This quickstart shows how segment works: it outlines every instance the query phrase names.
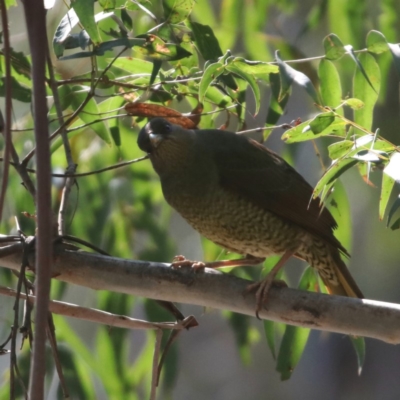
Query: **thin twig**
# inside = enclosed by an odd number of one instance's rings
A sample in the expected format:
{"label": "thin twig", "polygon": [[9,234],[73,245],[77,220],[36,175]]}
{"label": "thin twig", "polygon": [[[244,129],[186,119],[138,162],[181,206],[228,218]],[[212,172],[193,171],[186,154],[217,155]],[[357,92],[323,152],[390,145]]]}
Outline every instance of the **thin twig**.
{"label": "thin twig", "polygon": [[[143,330],[165,329],[168,330],[181,330],[187,328],[188,323],[164,322],[150,322],[132,318],[127,316],[114,314],[100,310],[80,306],[70,303],[54,300],[49,300],[49,309],[52,313],[68,317],[106,325],[113,327],[130,329]],[[0,295],[11,297],[15,297],[17,293],[15,290],[0,285]],[[20,293],[20,299],[29,299],[32,303],[36,296]],[[195,327],[197,323],[193,316],[189,316],[183,321],[190,321],[190,327]]]}
{"label": "thin twig", "polygon": [[152,369],[151,390],[150,396],[150,400],[155,400],[156,398],[156,392],[158,384],[158,377],[159,379],[158,370],[158,363],[161,345],[162,337],[163,332],[161,330],[157,330],[156,333],[156,337],[153,358]]}
{"label": "thin twig", "polygon": [[58,352],[57,343],[55,332],[55,327],[52,315],[49,311],[48,320],[47,333],[47,337],[51,347],[52,353],[56,368],[57,373],[60,381],[60,385],[65,399],[69,399],[69,393],[63,372],[61,363]]}
{"label": "thin twig", "polygon": [[60,235],[65,234],[65,219],[69,196],[71,192],[71,189],[75,181],[73,178],[69,177],[69,175],[75,173],[77,167],[72,158],[72,153],[65,126],[64,125],[64,120],[57,86],[54,74],[53,66],[51,61],[49,48],[47,46],[47,64],[49,73],[49,77],[48,81],[52,90],[54,103],[56,110],[59,125],[64,127],[60,132],[67,162],[66,175],[67,175],[62,192],[61,200],[58,215],[58,232]]}

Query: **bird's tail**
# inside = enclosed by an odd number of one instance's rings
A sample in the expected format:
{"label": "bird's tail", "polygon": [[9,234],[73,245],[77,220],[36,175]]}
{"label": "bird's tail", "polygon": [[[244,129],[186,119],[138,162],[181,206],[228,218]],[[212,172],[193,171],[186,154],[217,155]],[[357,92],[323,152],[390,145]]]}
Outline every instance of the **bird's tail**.
{"label": "bird's tail", "polygon": [[320,273],[320,275],[330,294],[352,297],[357,298],[364,298],[363,294],[350,273],[346,265],[340,256],[339,250],[330,246],[330,257],[331,262],[329,264],[330,269],[334,272],[335,279],[330,279],[326,274]]}

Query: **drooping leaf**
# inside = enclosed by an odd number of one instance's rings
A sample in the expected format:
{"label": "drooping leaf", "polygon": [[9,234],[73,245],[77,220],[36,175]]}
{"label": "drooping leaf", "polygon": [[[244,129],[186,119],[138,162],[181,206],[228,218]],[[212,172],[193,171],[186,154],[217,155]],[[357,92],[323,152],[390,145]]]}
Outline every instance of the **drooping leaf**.
{"label": "drooping leaf", "polygon": [[253,76],[249,73],[232,64],[229,64],[225,66],[225,70],[227,70],[237,75],[248,83],[252,90],[254,95],[256,107],[255,114],[258,114],[259,108],[260,107],[261,95],[258,83],[256,81]]}
{"label": "drooping leaf", "polygon": [[[324,105],[333,108],[337,107],[341,103],[342,95],[342,91],[340,79],[338,72],[334,64],[330,61],[326,59],[322,59],[319,64],[318,73],[320,80],[320,89],[323,102]],[[342,115],[343,111],[340,109],[336,112]]]}
{"label": "drooping leaf", "polygon": [[323,190],[325,186],[333,182],[349,169],[357,164],[360,161],[356,160],[347,158],[345,159],[340,159],[332,163],[332,164],[325,172],[315,187],[314,192],[314,198],[316,198]]}
{"label": "drooping leaf", "polygon": [[283,99],[288,92],[292,82],[294,82],[306,90],[306,91],[314,101],[319,104],[320,102],[316,91],[310,79],[306,75],[301,72],[296,70],[281,60],[279,56],[279,51],[276,51],[275,57],[277,61],[279,69],[281,80],[281,91],[278,99]]}
{"label": "drooping leaf", "polygon": [[350,335],[350,339],[357,356],[358,370],[358,375],[361,375],[363,366],[365,361],[366,348],[365,345],[365,339],[362,337],[351,337]]}
{"label": "drooping leaf", "polygon": [[199,51],[203,57],[207,61],[212,60],[216,61],[218,58],[223,56],[223,53],[220,47],[218,40],[210,26],[191,21],[189,25],[193,33],[194,39]]}
{"label": "drooping leaf", "polygon": [[[279,101],[280,85],[280,79],[279,74],[270,74],[270,78],[271,94],[269,103],[269,107],[266,119],[266,125],[271,126],[275,125],[279,120],[279,118],[283,115],[285,107],[288,101],[289,97],[288,95]],[[264,139],[266,140],[268,136],[268,131],[266,131],[264,135]]]}
{"label": "drooping leaf", "polygon": [[387,208],[390,197],[391,194],[396,181],[390,175],[386,174],[384,169],[381,187],[381,191],[379,205],[379,220],[383,220],[385,212]]}
{"label": "drooping leaf", "polygon": [[[367,53],[364,53],[359,55],[359,63],[363,65],[363,71],[359,68],[356,69],[353,85],[353,93],[354,97],[363,101],[364,107],[358,110],[354,111],[354,119],[356,123],[368,130],[372,130],[373,116],[373,112],[375,104],[378,98],[378,94],[380,89],[381,76],[379,67],[373,56]],[[365,75],[368,75],[368,82],[365,78]]]}
{"label": "drooping leaf", "polygon": [[202,104],[204,102],[204,98],[207,91],[212,82],[219,76],[224,72],[224,65],[220,63],[215,63],[208,65],[203,75],[199,85],[199,100]]}
{"label": "drooping leaf", "polygon": [[[293,371],[300,359],[302,355],[310,333],[310,329],[288,325],[286,328],[281,344],[277,360],[277,370],[281,375],[281,380],[286,380],[290,378]],[[299,287],[300,290],[315,290],[317,283],[316,276],[313,268],[308,267],[304,272],[300,280]]]}
{"label": "drooping leaf", "polygon": [[75,0],[71,2],[71,7],[75,10],[76,14],[79,19],[79,21],[87,32],[95,45],[99,44],[101,41],[94,15],[94,0]]}

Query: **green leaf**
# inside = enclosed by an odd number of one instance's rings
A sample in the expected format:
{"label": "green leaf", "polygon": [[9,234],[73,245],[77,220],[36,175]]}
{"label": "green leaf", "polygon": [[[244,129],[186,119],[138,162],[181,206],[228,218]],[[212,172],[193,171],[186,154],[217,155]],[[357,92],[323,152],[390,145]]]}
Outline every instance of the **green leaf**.
{"label": "green leaf", "polygon": [[365,361],[365,356],[366,352],[365,345],[365,339],[362,337],[351,337],[350,335],[350,339],[355,350],[357,356],[358,370],[358,375],[361,375],[363,366]]}
{"label": "green leaf", "polygon": [[[21,101],[21,102],[30,103],[32,99],[32,93],[31,89],[21,85],[16,79],[14,76],[10,76],[11,88],[11,97],[14,99]],[[0,97],[5,97],[6,78],[0,78]]]}
{"label": "green leaf", "polygon": [[259,61],[250,61],[240,57],[236,57],[229,60],[229,65],[233,65],[238,68],[242,71],[253,76],[268,82],[270,81],[270,74],[277,74],[279,71],[279,67],[273,64]]}
{"label": "green leaf", "polygon": [[353,146],[354,142],[350,140],[344,140],[332,144],[328,146],[329,157],[333,160],[335,160],[342,157],[348,153]]}
{"label": "green leaf", "polygon": [[189,25],[193,33],[195,41],[199,51],[203,57],[205,61],[212,60],[216,61],[220,57],[224,55],[220,47],[218,40],[210,26],[206,25],[203,25],[199,23],[190,21]]}
{"label": "green leaf", "polygon": [[[380,89],[380,84],[381,80],[379,67],[373,56],[367,53],[360,54],[359,61],[365,68],[364,72],[358,68],[356,70],[353,83],[353,93],[354,97],[364,102],[364,106],[362,109],[354,111],[354,119],[356,123],[368,130],[372,130],[373,116],[373,112],[375,104],[378,98],[378,93]],[[365,78],[365,75],[370,76],[367,82]],[[374,88],[372,88],[372,83]]]}
{"label": "green leaf", "polygon": [[321,113],[311,120],[309,125],[311,130],[314,134],[318,134],[326,130],[335,120],[335,114],[330,111],[325,113]]}
{"label": "green leaf", "polygon": [[338,137],[344,136],[344,128],[348,123],[340,118],[336,118],[328,127],[316,135],[311,129],[310,125],[310,121],[304,122],[290,129],[283,134],[281,138],[288,143],[293,143],[316,139],[316,138],[327,135],[340,136]]}
{"label": "green leaf", "polygon": [[364,102],[356,98],[349,98],[344,101],[344,104],[349,106],[350,107],[354,110],[359,110],[363,108],[364,106]]}
{"label": "green leaf", "polygon": [[276,359],[275,342],[275,321],[265,320],[263,322],[265,336],[267,341],[268,346],[274,359]]}
{"label": "green leaf", "polygon": [[[286,380],[290,378],[294,369],[298,363],[306,345],[310,333],[310,329],[288,325],[285,331],[280,348],[277,360],[277,370],[281,375],[281,380]],[[316,287],[317,283],[315,272],[310,266],[304,272],[300,280],[299,287],[300,290],[312,290]]]}
{"label": "green leaf", "polygon": [[324,38],[323,43],[325,54],[326,59],[331,60],[336,60],[341,58],[346,52],[346,51],[343,44],[337,35],[333,34],[329,34]]}
{"label": "green leaf", "polygon": [[191,13],[195,3],[195,0],[163,0],[164,14],[167,23],[172,24],[177,24],[185,20]]}
{"label": "green leaf", "polygon": [[115,97],[111,97],[102,102],[98,104],[99,112],[102,114],[106,114],[105,117],[111,117],[116,115],[116,118],[108,120],[108,124],[112,138],[114,142],[117,146],[121,146],[121,141],[119,127],[119,119],[117,116],[120,111],[119,109],[124,105],[125,101],[123,97],[117,96]]}
{"label": "green leaf", "polygon": [[[89,127],[103,140],[108,144],[111,145],[110,133],[104,121],[100,121],[95,123],[92,123],[102,117],[99,116],[99,110],[97,104],[93,98],[91,98],[79,114],[79,118],[81,118],[84,123],[89,124]],[[83,87],[79,86],[75,86],[73,89],[74,94],[71,98],[71,103],[74,109],[77,109],[85,99],[87,95],[87,89]]]}
{"label": "green leaf", "polygon": [[[356,64],[357,68],[356,73],[359,71],[367,82],[372,90],[378,95],[379,90],[380,86],[380,71],[378,66],[378,72],[379,78],[378,82],[379,86],[378,90],[375,88],[369,76],[369,75],[364,67],[362,62],[359,60],[361,59],[365,59],[366,58],[369,63],[372,64],[371,60],[375,61],[376,66],[377,65],[375,60],[372,56],[367,53],[364,53],[360,55],[360,59],[358,58],[357,58],[355,53],[353,47],[349,45],[345,46],[345,47],[349,54]],[[375,73],[374,78],[375,81],[377,77],[376,71],[372,71]],[[368,57],[369,55],[370,59],[368,61]]]}
{"label": "green leaf", "polygon": [[[391,208],[389,211],[387,223],[387,226],[389,226],[392,219],[395,213],[400,207],[400,194],[397,199],[395,201],[391,207]],[[397,224],[398,221],[397,220],[394,224]],[[393,225],[392,226],[391,228],[394,230]]]}
{"label": "green leaf", "polygon": [[145,42],[139,47],[135,47],[135,51],[136,51],[154,60],[169,61],[175,61],[187,57],[191,56],[192,54],[180,46],[172,43],[167,43],[160,38],[152,34],[143,34],[136,37],[140,39],[145,39]]}
{"label": "green leaf", "polygon": [[345,159],[340,159],[335,162],[333,162],[331,166],[327,169],[315,187],[314,192],[314,198],[318,197],[319,194],[323,191],[325,186],[334,182],[338,178],[346,171],[357,164],[360,161],[347,158]]}
{"label": "green leaf", "polygon": [[153,67],[153,63],[142,59],[130,57],[117,57],[119,58],[116,60],[107,57],[106,62],[109,63],[113,61],[113,67],[116,67],[128,72],[128,73],[133,74],[136,76],[140,75],[147,76],[151,74]]}
{"label": "green leaf", "polygon": [[209,87],[214,80],[224,72],[224,65],[220,63],[213,63],[208,66],[205,70],[199,85],[199,94],[198,92],[200,102],[203,103],[205,95]]}
{"label": "green leaf", "polygon": [[376,54],[380,54],[389,50],[389,47],[386,39],[384,35],[380,32],[375,30],[371,30],[367,35],[366,42],[368,51]]}
{"label": "green leaf", "polygon": [[231,64],[229,64],[225,66],[225,70],[227,70],[237,75],[248,83],[252,90],[254,95],[256,108],[255,113],[256,114],[258,114],[259,108],[260,106],[261,96],[259,87],[256,81],[251,74],[245,71],[244,71],[235,65]]}
{"label": "green leaf", "polygon": [[279,51],[276,51],[275,56],[278,64],[281,80],[281,91],[279,96],[279,100],[283,99],[287,94],[291,86],[292,82],[294,82],[306,90],[306,91],[314,101],[319,104],[320,102],[318,98],[318,95],[310,79],[306,75],[301,72],[294,69],[280,59],[279,55]]}
{"label": "green leaf", "polygon": [[390,175],[386,174],[384,169],[384,173],[382,179],[381,190],[379,206],[379,220],[383,220],[386,209],[387,208],[391,193],[392,193],[394,185],[396,181]]}
{"label": "green leaf", "polygon": [[[283,115],[285,107],[289,99],[289,96],[286,96],[282,99],[280,101],[278,100],[280,91],[280,78],[279,74],[270,74],[271,97],[270,98],[268,111],[266,119],[266,125],[271,126],[275,125],[279,120],[279,118]],[[264,136],[265,141],[268,136],[272,131],[265,131]]]}
{"label": "green leaf", "polygon": [[99,44],[101,41],[94,15],[94,0],[75,0],[71,1],[71,5],[79,19],[79,21],[87,32],[95,45]]}
{"label": "green leaf", "polygon": [[[72,7],[68,12],[62,19],[56,29],[53,39],[53,49],[55,54],[59,59],[63,54],[65,49],[69,49],[73,48],[80,47],[81,41],[79,35],[72,35],[70,34],[73,28],[79,23],[79,19],[74,9]],[[95,15],[95,22],[98,22],[111,16],[115,14],[112,12],[107,13],[101,12]]]}
{"label": "green leaf", "polygon": [[[319,64],[318,73],[320,80],[320,89],[323,102],[324,105],[333,108],[337,107],[341,103],[342,95],[342,91],[340,79],[338,72],[334,64],[330,61],[326,59],[322,59]],[[341,115],[343,115],[343,110],[336,110]]]}

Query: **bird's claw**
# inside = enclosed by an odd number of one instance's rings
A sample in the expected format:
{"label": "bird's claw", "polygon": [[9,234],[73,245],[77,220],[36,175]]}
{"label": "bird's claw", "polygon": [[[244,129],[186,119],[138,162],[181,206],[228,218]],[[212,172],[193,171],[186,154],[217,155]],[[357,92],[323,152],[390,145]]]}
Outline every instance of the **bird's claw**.
{"label": "bird's claw", "polygon": [[185,256],[179,255],[174,257],[172,264],[171,262],[171,267],[175,269],[186,268],[191,268],[196,272],[200,270],[204,270],[205,266],[206,266],[204,262],[188,260]]}
{"label": "bird's claw", "polygon": [[258,319],[260,319],[259,314],[262,309],[266,305],[268,297],[269,292],[272,286],[280,288],[287,287],[287,283],[282,280],[278,280],[268,279],[268,275],[264,280],[250,284],[246,288],[243,294],[247,294],[256,290],[255,296],[256,300],[256,305],[255,314]]}

